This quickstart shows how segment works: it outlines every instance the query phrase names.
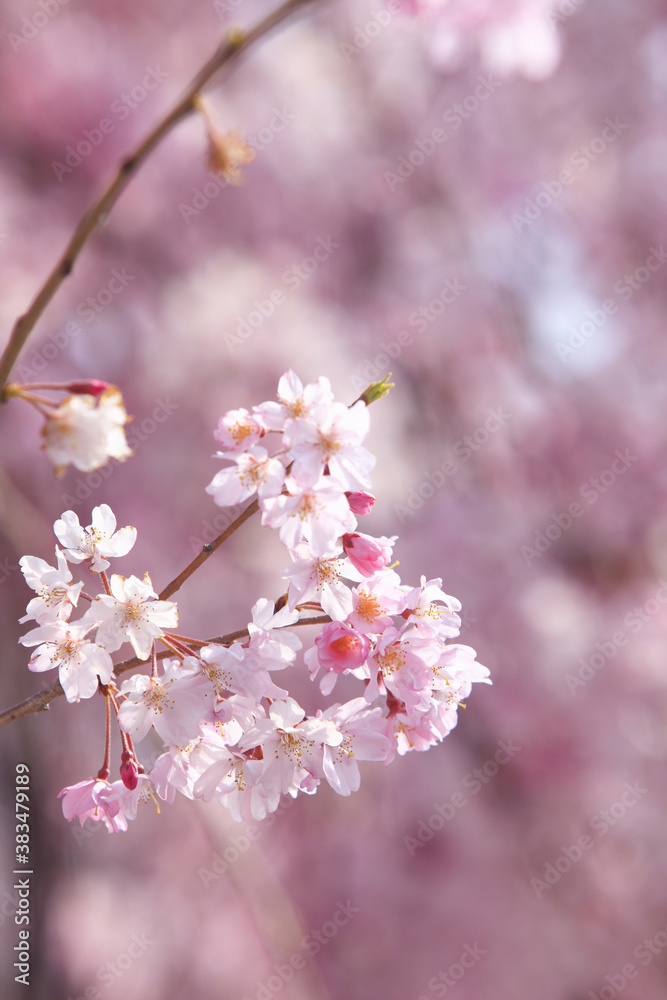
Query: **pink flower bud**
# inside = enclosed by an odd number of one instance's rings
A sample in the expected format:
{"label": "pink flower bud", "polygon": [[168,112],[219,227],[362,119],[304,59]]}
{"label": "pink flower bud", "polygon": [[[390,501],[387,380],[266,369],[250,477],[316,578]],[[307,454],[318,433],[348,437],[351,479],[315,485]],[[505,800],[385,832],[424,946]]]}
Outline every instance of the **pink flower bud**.
{"label": "pink flower bud", "polygon": [[366,515],[370,513],[376,499],[373,495],[363,491],[353,492],[348,491],[346,494],[350,508],[355,515]]}
{"label": "pink flower bud", "polygon": [[[132,791],[137,787],[138,781],[138,769],[136,761],[133,759],[124,760],[121,764],[120,771],[121,778],[124,785],[127,789]],[[124,752],[123,757],[127,756]]]}
{"label": "pink flower bud", "polygon": [[77,381],[69,383],[63,387],[71,393],[75,394],[90,395],[95,397],[100,395],[109,388],[109,383],[96,379],[92,379],[84,381]]}
{"label": "pink flower bud", "polygon": [[326,669],[338,673],[342,673],[349,669],[354,669],[360,666],[366,661],[370,646],[370,641],[368,637],[358,632],[350,626],[340,622],[333,622],[325,625],[321,634],[315,639],[319,664]]}
{"label": "pink flower bud", "polygon": [[363,575],[369,577],[385,567],[388,563],[391,556],[394,539],[380,538],[373,538],[367,535],[358,533],[348,533],[343,535],[343,547],[345,553],[355,568]]}

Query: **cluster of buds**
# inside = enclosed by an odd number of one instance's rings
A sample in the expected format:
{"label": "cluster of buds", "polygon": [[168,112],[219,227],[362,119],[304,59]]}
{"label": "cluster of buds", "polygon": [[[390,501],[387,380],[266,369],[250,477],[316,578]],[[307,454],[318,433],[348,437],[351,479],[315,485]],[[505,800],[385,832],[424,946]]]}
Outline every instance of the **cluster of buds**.
{"label": "cluster of buds", "polygon": [[[215,433],[225,464],[206,489],[220,506],[255,498],[264,525],[277,531],[290,556],[279,600],[258,599],[246,630],[212,641],[176,635],[177,604],[158,597],[149,578],[106,576],[109,560],[129,553],[137,534],[131,526],[116,530],[116,518],[106,504],[94,509],[91,526],[83,528],[71,510],[55,523],[57,568],[29,555],[20,560],[27,583],[36,593],[24,617],[39,624],[19,641],[35,648],[29,667],[38,671],[56,667],[68,702],[102,692],[107,704],[106,760],[96,776],[62,790],[65,818],[102,820],[110,831],[125,830],[142,800],[172,801],[177,791],[190,799],[217,800],[236,818],[260,820],[277,809],[282,794],[314,793],[323,780],[343,796],[360,787],[359,760],[389,762],[411,750],[424,750],[441,741],[457,723],[457,707],[469,696],[473,682],[490,681],[469,646],[448,642],[460,632],[459,602],[442,590],[442,580],[422,577],[418,586],[403,584],[391,561],[396,538],[376,537],[357,531],[357,517],[368,515],[374,503],[369,476],[376,460],[363,445],[369,426],[367,402],[383,393],[376,388],[350,407],[334,400],[328,379],[304,386],[292,371],[280,378],[277,400],[224,414]],[[359,681],[359,694],[350,700],[321,706],[310,716],[272,675],[281,670],[280,683],[300,661],[324,699],[332,693],[340,676],[347,674]],[[111,654],[129,642],[139,661],[151,660],[150,673],[137,673],[117,686]],[[114,713],[122,742],[120,780],[109,781],[109,725]],[[147,772],[134,748],[153,728],[165,747]],[[91,596],[73,579],[69,564],[85,564],[101,581],[101,593]],[[305,651],[295,628],[308,624],[320,630]],[[83,600],[88,605],[82,617],[72,622],[70,616]]]}

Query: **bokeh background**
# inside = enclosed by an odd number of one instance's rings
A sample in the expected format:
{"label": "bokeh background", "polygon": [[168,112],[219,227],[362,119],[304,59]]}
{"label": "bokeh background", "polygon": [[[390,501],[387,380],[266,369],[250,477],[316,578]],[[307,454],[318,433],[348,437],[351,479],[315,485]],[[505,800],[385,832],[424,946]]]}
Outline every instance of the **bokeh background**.
{"label": "bokeh background", "polygon": [[[146,806],[124,836],[65,823],[56,792],[97,770],[104,740],[102,704],[54,702],[49,712],[6,727],[0,735],[5,783],[0,848],[1,995],[40,998],[287,1000],[429,1000],[442,995],[483,1000],[663,1000],[667,986],[667,660],[667,344],[665,335],[667,210],[667,7],[664,0],[439,4],[398,15],[396,5],[342,0],[317,4],[260,44],[208,98],[216,122],[253,138],[258,153],[242,187],[216,186],[206,168],[203,120],[193,117],[170,134],[136,176],[46,312],[20,359],[22,382],[99,377],[121,386],[130,414],[134,458],[88,476],[73,469],[57,481],[39,447],[40,417],[19,401],[2,408],[0,486],[2,709],[38,690],[46,679],[28,673],[18,622],[29,595],[16,564],[23,553],[53,557],[52,522],[70,507],[87,525],[92,507],[105,501],[139,532],[137,546],[118,569],[165,584],[226,521],[203,490],[219,466],[211,433],[222,411],[272,398],[280,374],[292,366],[305,382],[325,373],[345,402],[390,369],[397,388],[371,410],[377,504],[366,530],[401,536],[396,551],[404,581],[437,576],[463,603],[463,638],[492,670],[494,686],[475,689],[456,729],[441,746],[382,765],[366,764],[359,794],[343,800],[327,788],[292,802],[261,832],[234,825],[221,808],[178,801],[158,814]],[[231,23],[250,23],[269,6],[252,0],[33,3],[5,0],[0,11],[1,319],[5,337],[61,251],[75,223],[119,162],[174,100]],[[284,552],[273,535],[251,522],[206,564],[178,595],[182,631],[204,637],[244,626],[255,599],[279,594]],[[13,778],[16,761],[28,762],[32,775],[31,986],[14,984]],[[67,172],[57,166],[106,117],[114,126]],[[242,324],[278,288],[285,300],[254,329]],[[294,278],[321,239],[332,249],[315,271]],[[125,287],[103,306],[115,270],[125,274]],[[518,8],[535,15],[532,24],[514,21]]]}

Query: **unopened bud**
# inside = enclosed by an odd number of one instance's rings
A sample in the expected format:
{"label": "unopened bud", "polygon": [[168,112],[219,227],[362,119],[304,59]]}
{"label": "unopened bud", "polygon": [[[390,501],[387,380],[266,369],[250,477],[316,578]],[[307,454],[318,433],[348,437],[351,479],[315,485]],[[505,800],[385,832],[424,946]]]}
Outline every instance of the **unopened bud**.
{"label": "unopened bud", "polygon": [[[136,789],[138,782],[138,769],[136,760],[131,758],[121,763],[120,774],[123,784],[128,790],[132,790]],[[123,753],[123,758],[127,755]]]}
{"label": "unopened bud", "polygon": [[94,396],[100,396],[105,390],[109,388],[109,383],[98,379],[91,379],[84,381],[77,381],[68,383],[62,386],[64,390],[74,394],[82,394]]}
{"label": "unopened bud", "polygon": [[366,515],[370,513],[376,500],[374,496],[366,492],[362,491],[353,492],[347,491],[346,494],[350,508],[355,515]]}
{"label": "unopened bud", "polygon": [[362,394],[359,399],[364,401],[368,405],[388,394],[389,390],[394,387],[394,383],[388,381],[392,374],[388,372],[388,375],[380,381],[372,383]]}

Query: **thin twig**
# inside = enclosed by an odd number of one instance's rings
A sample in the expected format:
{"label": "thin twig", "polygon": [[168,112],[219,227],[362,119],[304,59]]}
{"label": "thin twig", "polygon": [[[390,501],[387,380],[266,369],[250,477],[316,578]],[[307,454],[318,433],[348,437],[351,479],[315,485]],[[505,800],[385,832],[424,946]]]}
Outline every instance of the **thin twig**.
{"label": "thin twig", "polygon": [[182,97],[141,142],[122,162],[111,182],[105,190],[83,215],[62,255],[40,289],[27,311],[16,321],[6,348],[0,361],[0,402],[5,401],[4,390],[12,370],[27,339],[43,312],[65,279],[70,274],[83,247],[96,229],[104,220],[122,192],[149,154],[172,129],[177,124],[196,110],[196,98],[211,78],[223,67],[231,63],[263,36],[293,13],[314,0],[288,0],[247,32],[235,31],[223,42],[190,83]]}
{"label": "thin twig", "polygon": [[159,595],[159,600],[165,600],[177,591],[182,585],[210,556],[219,546],[259,509],[258,499],[255,499],[213,542],[203,546],[202,550],[181,573],[162,590]]}

